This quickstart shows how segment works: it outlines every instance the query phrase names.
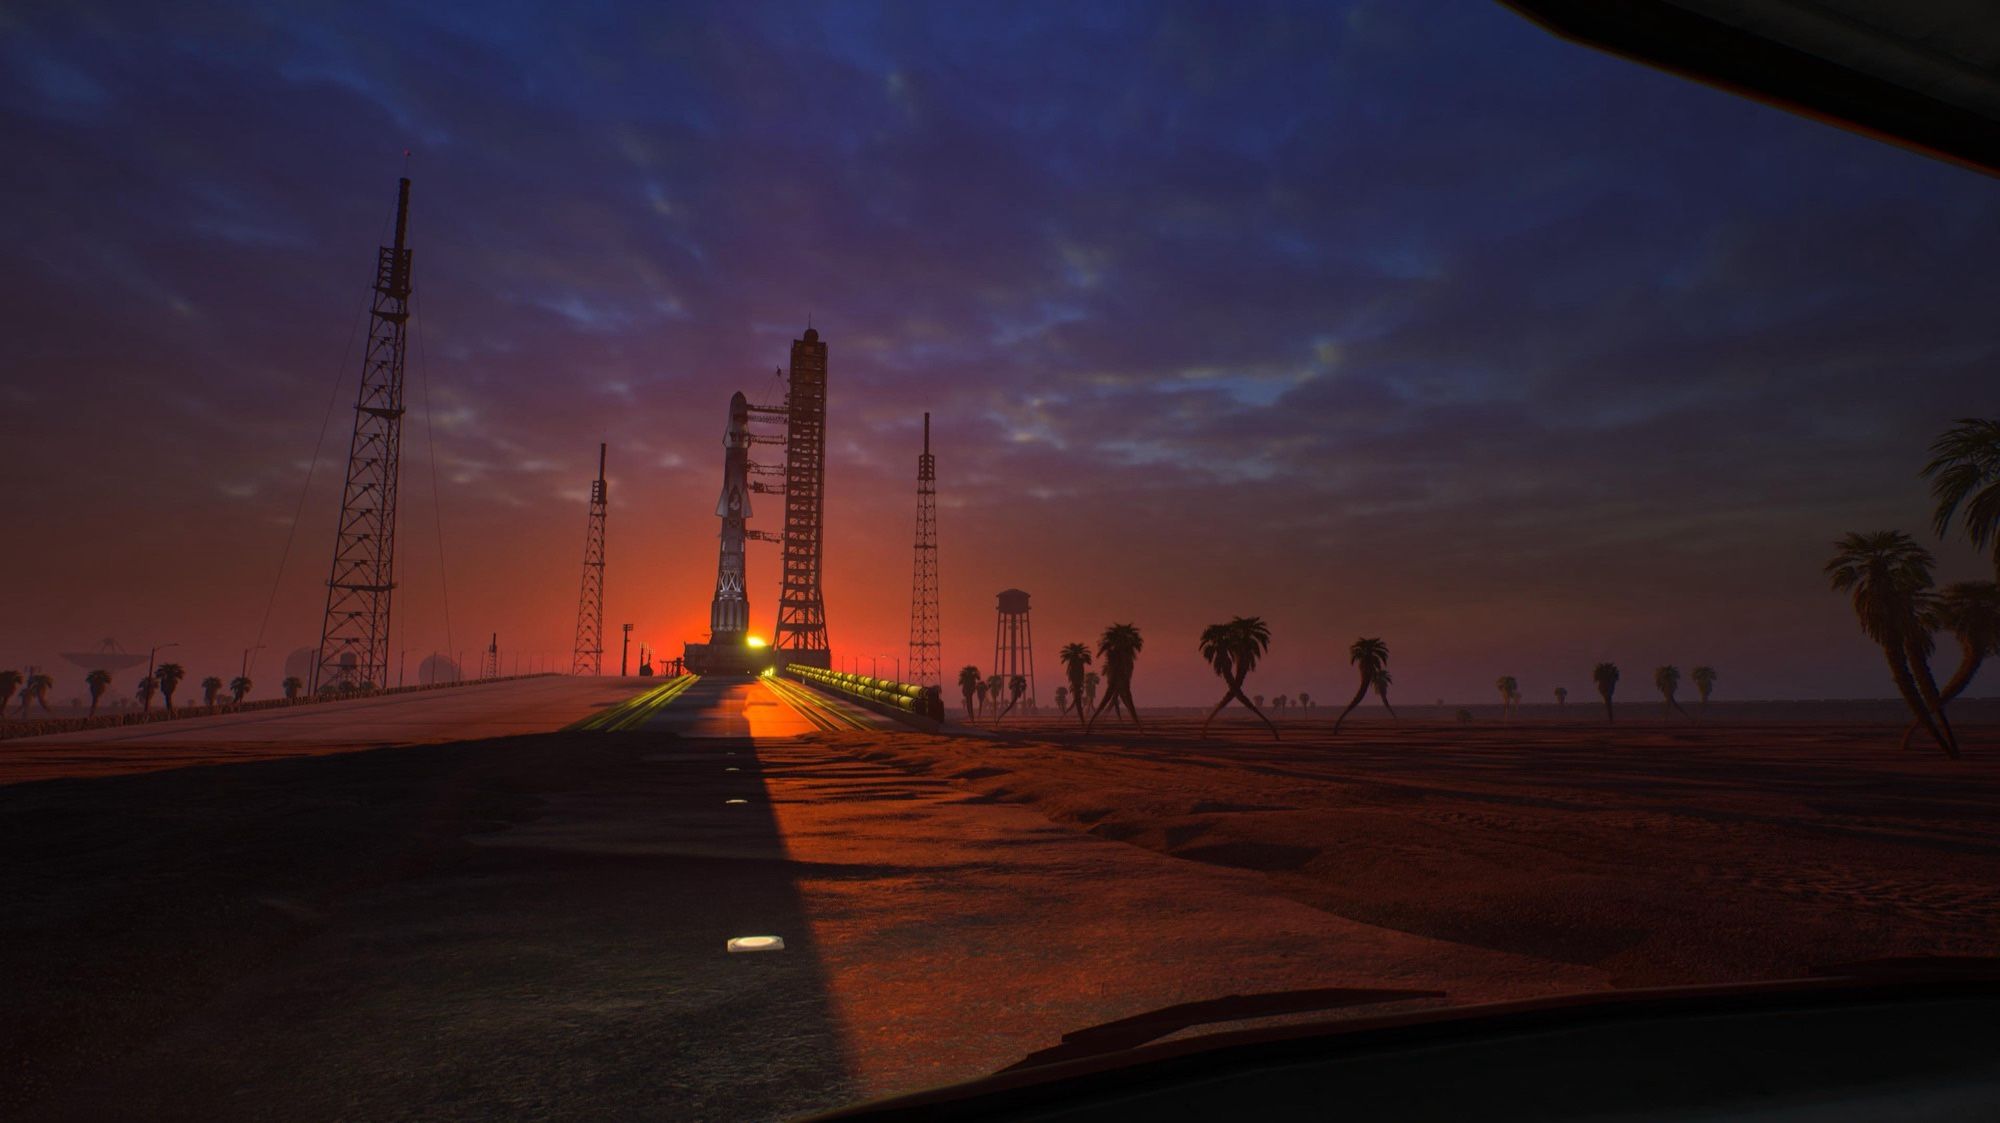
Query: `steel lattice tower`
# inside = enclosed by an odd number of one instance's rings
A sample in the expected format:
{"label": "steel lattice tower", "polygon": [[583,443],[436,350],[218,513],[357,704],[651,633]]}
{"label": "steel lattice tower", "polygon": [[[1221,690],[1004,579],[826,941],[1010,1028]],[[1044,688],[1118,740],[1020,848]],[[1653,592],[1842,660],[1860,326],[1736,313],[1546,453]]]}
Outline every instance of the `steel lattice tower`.
{"label": "steel lattice tower", "polygon": [[783,536],[781,586],[773,647],[781,653],[780,659],[828,668],[830,659],[821,582],[827,362],[828,348],[811,327],[792,345],[786,406],[785,522]]}
{"label": "steel lattice tower", "polygon": [[379,250],[369,335],[364,357],[342,505],[328,586],[328,597],[311,690],[372,688],[387,685],[401,422],[404,412],[405,346],[411,288],[411,252],[406,246],[410,179],[400,178],[393,245]]}
{"label": "steel lattice tower", "polygon": [[918,460],[916,530],[907,681],[920,686],[942,686],[941,639],[936,531],[935,457],[930,450],[930,417],[924,413],[924,449]]}
{"label": "steel lattice tower", "polygon": [[605,560],[605,538],[608,501],[605,466],[607,445],[600,443],[600,470],[592,486],[574,645],[572,675],[601,675],[603,639],[603,587]]}

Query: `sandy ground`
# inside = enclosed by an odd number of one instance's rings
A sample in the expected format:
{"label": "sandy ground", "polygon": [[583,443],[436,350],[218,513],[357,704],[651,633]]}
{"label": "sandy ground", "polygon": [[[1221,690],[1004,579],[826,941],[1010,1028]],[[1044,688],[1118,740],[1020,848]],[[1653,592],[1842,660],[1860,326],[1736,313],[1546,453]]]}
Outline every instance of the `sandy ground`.
{"label": "sandy ground", "polygon": [[1245,722],[1217,723],[1214,740],[1200,739],[1195,718],[1148,722],[1144,736],[1112,726],[1089,738],[1050,718],[990,739],[901,740],[878,745],[850,736],[851,752],[925,776],[946,776],[969,792],[1033,806],[1058,823],[1190,861],[1259,871],[1287,897],[1366,923],[1603,970],[1617,986],[1788,976],[1819,966],[1893,954],[2000,954],[2000,727],[1967,724],[1962,731],[1970,759],[1953,763],[1930,751],[1897,752],[1898,725],[1621,723],[1483,724],[1360,721],[1334,737],[1325,721],[1284,721],[1282,743]]}
{"label": "sandy ground", "polygon": [[432,744],[555,730],[659,684],[661,680],[630,677],[577,678],[558,676],[390,695],[235,714],[221,714],[139,725],[0,741],[0,784],[52,778],[96,776],[413,744]]}
{"label": "sandy ground", "polygon": [[[1367,723],[1336,737],[1295,725],[1277,746],[1239,725],[1203,742],[1184,720],[1084,740],[1049,723],[994,739],[870,731],[802,735],[749,684],[721,684],[664,728],[613,734],[556,732],[319,755],[0,786],[0,896],[2,1117],[17,1118],[472,1119],[496,1116],[763,1120],[990,1072],[1083,1027],[1182,1001],[1289,987],[1394,986],[1445,990],[1456,1003],[1623,985],[1794,974],[1813,965],[1892,954],[1993,951],[2000,915],[2000,751],[1957,765],[1883,747],[1894,727],[1516,727]],[[726,939],[780,934],[785,952],[730,956]]]}

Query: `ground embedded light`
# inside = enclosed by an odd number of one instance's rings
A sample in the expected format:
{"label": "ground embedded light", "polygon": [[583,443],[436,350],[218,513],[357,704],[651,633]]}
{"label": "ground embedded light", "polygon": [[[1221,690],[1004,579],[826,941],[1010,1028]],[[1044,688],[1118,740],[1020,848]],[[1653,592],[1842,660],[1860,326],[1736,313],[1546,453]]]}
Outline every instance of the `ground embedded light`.
{"label": "ground embedded light", "polygon": [[784,950],[784,943],[781,937],[765,935],[730,938],[727,943],[727,950],[731,953],[758,952]]}

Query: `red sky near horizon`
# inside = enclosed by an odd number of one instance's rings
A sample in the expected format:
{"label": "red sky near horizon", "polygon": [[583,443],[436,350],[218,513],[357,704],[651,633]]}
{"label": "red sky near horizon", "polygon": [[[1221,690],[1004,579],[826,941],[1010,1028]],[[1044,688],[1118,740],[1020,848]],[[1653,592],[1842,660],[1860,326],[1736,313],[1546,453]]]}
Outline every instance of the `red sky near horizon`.
{"label": "red sky near horizon", "polygon": [[[1056,648],[1129,620],[1147,636],[1135,690],[1141,705],[1207,703],[1220,693],[1194,649],[1201,626],[1237,614],[1266,617],[1275,642],[1251,689],[1335,701],[1353,688],[1344,648],[1358,634],[1388,639],[1398,701],[1487,701],[1504,673],[1533,701],[1589,695],[1592,663],[1617,660],[1637,701],[1657,663],[1716,665],[1720,699],[1885,696],[1880,660],[1819,574],[1832,539],[1849,530],[1904,528],[1938,551],[1943,580],[1987,572],[1970,548],[1927,535],[1925,445],[1956,417],[1991,414],[2000,219],[1991,180],[1558,41],[1493,4],[1247,5],[1209,13],[1082,4],[1001,12],[612,7],[555,21],[438,6],[385,44],[367,7],[305,16],[219,9],[190,22],[138,5],[22,15],[1,40],[0,117],[21,163],[5,185],[0,470],[13,485],[0,564],[0,666],[50,665],[62,699],[84,690],[60,654],[113,636],[130,651],[168,640],[193,675],[230,677],[262,628],[257,695],[275,692],[285,654],[316,640],[373,257],[410,147],[416,296],[395,613],[408,662],[500,638],[504,663],[567,666],[596,444],[610,442],[609,625],[670,654],[706,629],[722,430],[730,393],[776,403],[789,344],[810,319],[831,345],[826,596],[832,642],[844,658],[905,654],[920,415],[934,415],[946,668],[991,662],[996,591],[1029,590],[1043,698],[1057,685]],[[769,634],[778,547],[752,543],[752,611]],[[778,501],[765,498],[753,526],[778,530]]]}

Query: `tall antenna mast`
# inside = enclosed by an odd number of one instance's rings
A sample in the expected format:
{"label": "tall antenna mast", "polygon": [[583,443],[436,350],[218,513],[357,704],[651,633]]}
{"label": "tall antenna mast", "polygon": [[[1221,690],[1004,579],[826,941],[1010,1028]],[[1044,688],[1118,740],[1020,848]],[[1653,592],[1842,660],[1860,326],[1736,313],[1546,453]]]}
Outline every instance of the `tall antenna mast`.
{"label": "tall antenna mast", "polygon": [[411,288],[411,252],[406,246],[410,178],[400,178],[393,246],[379,248],[369,337],[364,356],[341,510],[328,585],[328,599],[310,689],[346,691],[382,688],[387,684],[401,423],[404,411],[405,346]]}
{"label": "tall antenna mast", "polygon": [[605,560],[605,528],[608,503],[606,476],[606,445],[601,443],[599,472],[592,486],[571,673],[577,675],[602,675],[603,620],[603,587]]}
{"label": "tall antenna mast", "polygon": [[936,532],[935,458],[930,450],[930,416],[927,411],[924,415],[924,449],[918,460],[917,487],[917,513],[907,681],[920,686],[942,686],[941,639]]}

